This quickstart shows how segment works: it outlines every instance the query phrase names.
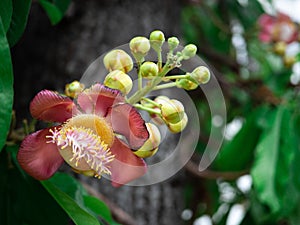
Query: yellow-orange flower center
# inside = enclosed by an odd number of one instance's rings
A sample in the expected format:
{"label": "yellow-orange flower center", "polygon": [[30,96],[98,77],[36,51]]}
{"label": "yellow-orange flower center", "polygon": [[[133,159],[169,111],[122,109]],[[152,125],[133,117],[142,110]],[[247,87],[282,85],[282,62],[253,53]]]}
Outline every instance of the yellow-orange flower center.
{"label": "yellow-orange flower center", "polygon": [[49,142],[56,144],[62,157],[74,170],[74,171],[88,175],[93,175],[100,178],[102,174],[110,174],[109,164],[114,158],[110,151],[110,148],[114,140],[114,135],[111,126],[106,122],[104,118],[91,114],[85,114],[81,115],[78,115],[70,119],[58,130],[49,130],[53,134],[46,137],[53,139]]}

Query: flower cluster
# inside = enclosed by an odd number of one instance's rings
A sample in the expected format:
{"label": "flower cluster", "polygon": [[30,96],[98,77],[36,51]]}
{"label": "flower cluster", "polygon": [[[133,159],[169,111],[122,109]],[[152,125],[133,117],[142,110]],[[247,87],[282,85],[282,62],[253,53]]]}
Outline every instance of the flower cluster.
{"label": "flower cluster", "polygon": [[295,23],[289,16],[279,12],[276,16],[271,16],[267,14],[263,14],[259,19],[258,22],[260,29],[259,38],[262,42],[269,43],[273,44],[273,52],[281,56],[282,56],[284,62],[288,67],[294,63],[295,59],[294,57],[287,54],[286,51],[288,45],[294,42],[299,42],[299,24]]}
{"label": "flower cluster", "polygon": [[[54,123],[52,127],[37,131],[27,136],[22,143],[17,158],[22,168],[29,174],[35,178],[41,180],[50,178],[64,161],[76,172],[89,176],[100,177],[105,174],[111,176],[112,184],[118,186],[125,184],[145,174],[148,169],[144,159],[153,155],[157,152],[161,139],[160,131],[157,125],[166,125],[171,132],[177,133],[182,131],[188,123],[188,118],[183,105],[180,101],[163,96],[158,96],[153,99],[147,97],[147,94],[154,90],[172,87],[182,88],[186,90],[192,90],[209,81],[210,73],[206,67],[200,66],[191,71],[181,75],[167,75],[171,70],[181,66],[181,61],[189,59],[195,55],[197,50],[196,46],[191,44],[186,46],[180,51],[175,52],[179,44],[177,37],[168,38],[168,48],[167,61],[163,66],[162,57],[162,47],[165,41],[164,34],[160,31],[153,31],[149,39],[145,37],[136,37],[131,40],[129,46],[137,65],[138,85],[138,90],[129,96],[133,86],[132,78],[128,74],[134,67],[134,62],[130,55],[123,50],[119,49],[112,50],[105,55],[103,63],[108,72],[104,80],[103,84],[97,83],[87,89],[78,81],[67,84],[64,95],[53,91],[43,90],[36,95],[30,105],[30,112],[35,119]],[[148,61],[144,59],[152,48],[157,54],[157,62]],[[146,110],[152,118],[153,123],[145,122],[138,110]],[[143,85],[143,80],[148,81]]]}

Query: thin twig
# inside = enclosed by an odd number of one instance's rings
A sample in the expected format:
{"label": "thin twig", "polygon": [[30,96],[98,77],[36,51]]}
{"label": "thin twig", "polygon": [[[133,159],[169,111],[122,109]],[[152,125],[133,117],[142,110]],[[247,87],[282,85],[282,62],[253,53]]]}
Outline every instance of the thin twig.
{"label": "thin twig", "polygon": [[196,176],[201,178],[212,179],[216,179],[221,178],[227,180],[234,180],[240,177],[241,176],[249,173],[249,170],[237,171],[224,172],[214,171],[209,170],[199,171],[198,166],[197,164],[191,161],[190,161],[185,165],[185,169],[189,172]]}
{"label": "thin twig", "polygon": [[93,196],[103,201],[109,208],[113,217],[115,220],[123,225],[137,225],[137,224],[133,218],[127,213],[122,209],[114,203],[112,202],[106,197],[102,194],[100,193],[96,190],[90,185],[82,181],[81,182],[81,183],[88,193]]}

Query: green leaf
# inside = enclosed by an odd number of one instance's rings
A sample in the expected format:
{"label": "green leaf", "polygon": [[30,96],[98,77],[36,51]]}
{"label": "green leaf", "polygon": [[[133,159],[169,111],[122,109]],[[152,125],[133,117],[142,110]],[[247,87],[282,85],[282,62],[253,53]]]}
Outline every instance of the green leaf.
{"label": "green leaf", "polygon": [[253,161],[254,153],[255,148],[258,142],[259,138],[261,134],[261,128],[258,123],[259,119],[265,112],[267,108],[259,108],[250,114],[244,123],[240,131],[236,135],[233,140],[228,143],[224,145],[216,159],[211,166],[217,170],[228,171],[238,171],[243,170],[249,168],[250,163]]}
{"label": "green leaf", "polygon": [[12,114],[13,96],[13,72],[10,52],[9,45],[6,38],[6,34],[3,26],[1,18],[0,19],[0,75],[0,100],[1,104],[0,111],[0,125],[1,129],[0,136],[0,151],[1,151],[5,143],[10,127],[11,118]]}
{"label": "green leaf", "polygon": [[54,25],[60,22],[68,8],[71,2],[71,0],[39,0],[40,5],[41,5],[46,12],[50,20],[52,25]]}
{"label": "green leaf", "polygon": [[100,216],[103,219],[111,225],[116,225],[119,223],[114,222],[110,211],[108,207],[105,203],[101,201],[97,198],[92,196],[84,196],[84,203],[86,207],[96,215]]}
{"label": "green leaf", "polygon": [[[210,6],[202,7],[204,6],[190,6],[184,8],[181,15],[182,21],[182,28],[185,38],[188,42],[195,43],[200,48],[205,45],[205,47],[210,49],[210,51],[222,52],[227,54],[229,51],[230,43],[230,39],[228,34],[220,29],[229,29],[225,23],[220,26],[217,26],[218,22],[215,22],[216,20],[224,22],[220,16],[221,14],[216,11],[217,10]],[[213,45],[213,49],[209,48]],[[213,15],[214,18],[212,18],[212,13]]]}
{"label": "green leaf", "polygon": [[12,1],[10,0],[1,0],[0,3],[0,17],[1,17],[5,33],[8,29],[11,21],[12,15]]}
{"label": "green leaf", "polygon": [[18,41],[22,35],[25,29],[27,22],[29,11],[31,4],[31,0],[12,0],[13,6],[13,12],[10,26],[7,32],[7,38],[9,43],[11,47],[15,45]]}
{"label": "green leaf", "polygon": [[230,0],[226,2],[228,3],[227,7],[232,10],[228,10],[233,18],[238,18],[240,23],[243,25],[247,32],[248,31],[250,27],[251,28],[256,25],[257,21],[257,20],[253,18],[258,18],[263,12],[263,10],[261,4],[256,0],[252,1],[248,1],[245,5],[242,4],[238,1],[234,0]]}
{"label": "green leaf", "polygon": [[78,181],[71,176],[67,174],[63,173],[57,173],[48,181],[52,181],[50,182],[57,187],[63,192],[70,196],[72,199],[76,201],[78,205],[83,206],[84,206],[83,196],[81,195],[85,194],[83,188]]}
{"label": "green leaf", "polygon": [[291,165],[294,159],[296,150],[293,122],[291,115],[288,110],[283,107],[276,109],[275,112],[268,116],[269,120],[269,128],[265,130],[264,135],[256,149],[256,156],[254,165],[252,168],[251,173],[253,180],[254,187],[261,202],[265,204],[269,207],[271,215],[286,216],[293,210],[299,198],[299,194],[297,192],[291,175],[292,171]]}
{"label": "green leaf", "polygon": [[266,131],[263,138],[258,145],[256,149],[256,157],[255,162],[252,168],[251,173],[253,180],[254,186],[256,190],[261,201],[268,205],[272,212],[278,212],[280,208],[280,203],[278,197],[276,193],[275,181],[276,177],[276,169],[278,157],[279,145],[280,132],[280,128],[282,117],[282,110],[277,110],[275,114],[269,116],[269,122],[274,125],[270,129]]}
{"label": "green leaf", "polygon": [[[40,181],[45,188],[65,211],[68,214],[75,224],[80,225],[84,224],[85,225],[100,225],[99,221],[85,209],[84,208],[84,207],[79,205],[72,197],[59,188],[63,186],[58,187],[58,186],[54,184],[56,183],[51,181],[52,179],[44,181]],[[53,178],[55,180],[57,176],[61,176],[56,174]]]}

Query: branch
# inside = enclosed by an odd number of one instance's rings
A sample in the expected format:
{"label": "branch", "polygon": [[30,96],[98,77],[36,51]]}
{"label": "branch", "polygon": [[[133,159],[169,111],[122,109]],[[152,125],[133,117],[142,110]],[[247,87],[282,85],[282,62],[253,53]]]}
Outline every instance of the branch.
{"label": "branch", "polygon": [[201,178],[212,179],[216,179],[221,178],[227,180],[234,180],[240,177],[241,176],[249,173],[249,170],[237,171],[238,172],[233,171],[229,172],[223,172],[213,171],[209,170],[199,171],[198,166],[197,164],[191,161],[190,161],[185,165],[185,169],[192,174],[196,176]]}
{"label": "branch", "polygon": [[123,225],[137,225],[137,224],[133,218],[127,213],[122,209],[114,203],[112,202],[106,197],[93,188],[92,186],[82,181],[81,182],[81,183],[85,189],[86,189],[89,194],[103,201],[109,208],[111,212],[113,217],[115,220]]}

